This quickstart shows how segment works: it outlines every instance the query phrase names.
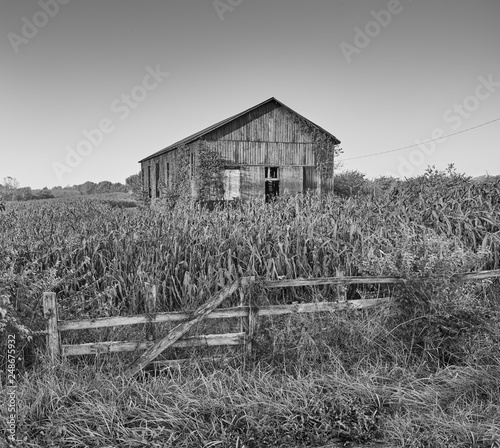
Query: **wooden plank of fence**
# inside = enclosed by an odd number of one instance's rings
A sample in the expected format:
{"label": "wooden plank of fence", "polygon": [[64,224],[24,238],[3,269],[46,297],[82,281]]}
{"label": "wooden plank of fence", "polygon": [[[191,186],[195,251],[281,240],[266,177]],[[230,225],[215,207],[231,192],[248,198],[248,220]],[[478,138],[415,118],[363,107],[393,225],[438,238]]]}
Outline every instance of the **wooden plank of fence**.
{"label": "wooden plank of fence", "polygon": [[236,291],[246,280],[240,279],[226,287],[221,291],[196,310],[188,320],[178,325],[173,329],[169,333],[166,337],[156,342],[131,364],[124,373],[127,378],[135,375],[162,352],[180,338],[195,325],[202,320],[213,310],[228,297]]}
{"label": "wooden plank of fence", "polygon": [[404,283],[408,280],[398,277],[377,277],[355,276],[345,276],[343,277],[327,277],[304,279],[293,279],[275,280],[263,281],[264,286],[271,288],[294,287],[307,286],[315,286],[333,284],[397,284]]}
{"label": "wooden plank of fence", "polygon": [[229,362],[231,358],[224,356],[213,356],[215,357],[192,358],[172,359],[164,360],[152,361],[148,366],[161,370],[166,368],[177,367],[183,364],[191,364],[202,363],[206,362],[211,363]]}
{"label": "wooden plank of fence", "polygon": [[[350,284],[403,284],[409,282],[420,282],[433,280],[433,277],[421,277],[404,279],[399,277],[391,277],[377,276],[373,277],[365,276],[346,276],[344,277],[327,277],[304,279],[294,279],[272,280],[264,281],[263,285],[269,288],[294,287],[305,286],[315,286],[333,284],[341,284],[345,285]],[[449,278],[454,281],[459,280],[478,280],[497,277],[500,277],[500,269],[498,270],[492,270],[468,273],[456,273]]]}
{"label": "wooden plank of fence", "polygon": [[[65,356],[72,356],[94,354],[101,354],[121,352],[132,352],[138,350],[146,350],[151,348],[156,344],[152,341],[105,341],[105,342],[68,345],[62,345],[62,354]],[[223,345],[232,346],[245,344],[245,333],[242,332],[235,333],[202,335],[193,336],[177,340],[171,344],[171,347],[181,348],[185,348],[201,346],[218,346]]]}
{"label": "wooden plank of fence", "polygon": [[47,343],[49,355],[53,361],[60,355],[60,348],[58,324],[58,312],[57,307],[56,294],[52,292],[45,292],[43,295],[43,308],[44,316],[47,320],[46,326],[47,334]]}
{"label": "wooden plank of fence", "polygon": [[296,303],[289,305],[273,305],[260,307],[257,311],[257,316],[271,316],[298,313],[310,313],[334,311],[353,309],[360,309],[377,307],[378,306],[389,303],[390,298],[380,298],[378,299],[363,299],[340,302],[329,302],[307,303]]}
{"label": "wooden plank of fence", "polygon": [[460,273],[454,274],[451,278],[452,281],[461,280],[479,280],[496,277],[500,277],[500,269],[496,270],[492,270],[476,272],[468,273]]}
{"label": "wooden plank of fence", "polygon": [[[106,327],[122,326],[140,324],[145,324],[150,321],[149,317],[145,315],[136,315],[132,316],[121,316],[105,318],[89,319],[85,319],[70,321],[59,321],[59,331],[73,330],[92,329]],[[235,307],[212,311],[206,318],[209,319],[216,319],[236,317],[245,317],[249,314],[247,308]],[[155,315],[155,323],[168,322],[175,322],[184,321],[190,317],[192,313],[186,312],[164,312]]]}

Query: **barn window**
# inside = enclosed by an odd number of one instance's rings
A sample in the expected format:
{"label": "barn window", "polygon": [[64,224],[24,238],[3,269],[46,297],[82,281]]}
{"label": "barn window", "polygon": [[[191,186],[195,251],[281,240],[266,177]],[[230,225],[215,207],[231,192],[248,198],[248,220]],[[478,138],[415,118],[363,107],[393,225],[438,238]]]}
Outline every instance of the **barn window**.
{"label": "barn window", "polygon": [[148,191],[148,196],[151,200],[152,197],[152,193],[151,178],[151,167],[152,166],[148,165],[148,173],[147,177]]}
{"label": "barn window", "polygon": [[224,196],[224,200],[228,201],[240,198],[240,169],[225,169],[223,173]]}
{"label": "barn window", "polygon": [[279,167],[265,167],[265,198],[266,202],[270,202],[273,198],[279,196],[280,183],[279,172]]}
{"label": "barn window", "polygon": [[192,180],[194,177],[194,171],[195,165],[194,152],[192,151],[190,155],[190,176]]}
{"label": "barn window", "polygon": [[167,187],[170,187],[170,165],[167,161],[166,166],[166,181]]}
{"label": "barn window", "polygon": [[160,166],[159,162],[156,163],[155,172],[155,182],[156,194],[156,198],[159,198],[160,196]]}
{"label": "barn window", "polygon": [[265,178],[268,179],[278,179],[278,175],[279,167],[265,167]]}

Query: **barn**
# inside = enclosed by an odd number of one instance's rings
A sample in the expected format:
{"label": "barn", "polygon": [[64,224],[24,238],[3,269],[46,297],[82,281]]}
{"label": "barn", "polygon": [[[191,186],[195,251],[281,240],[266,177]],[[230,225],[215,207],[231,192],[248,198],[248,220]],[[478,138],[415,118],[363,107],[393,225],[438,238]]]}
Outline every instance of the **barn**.
{"label": "barn", "polygon": [[141,160],[141,172],[145,197],[154,202],[163,198],[175,198],[186,196],[199,201],[261,199],[269,201],[276,196],[312,191],[322,193],[332,191],[335,156],[339,151],[340,140],[273,97],[265,101],[185,138]]}

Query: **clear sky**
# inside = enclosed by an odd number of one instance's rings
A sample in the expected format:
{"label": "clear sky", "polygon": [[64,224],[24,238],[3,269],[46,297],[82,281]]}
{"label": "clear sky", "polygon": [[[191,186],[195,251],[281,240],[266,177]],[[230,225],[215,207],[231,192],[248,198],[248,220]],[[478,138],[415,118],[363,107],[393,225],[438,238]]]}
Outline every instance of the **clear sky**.
{"label": "clear sky", "polygon": [[[441,169],[454,162],[457,170],[471,175],[500,174],[500,120],[463,133],[466,129],[500,118],[500,0],[103,0],[1,0],[0,7],[0,128],[0,184],[7,175],[18,179],[21,185],[35,188],[103,181],[124,182],[127,176],[139,172],[139,160],[186,136],[273,96],[341,139],[345,169],[358,169],[372,178],[381,175],[408,176],[422,173],[429,164]],[[353,158],[407,146],[455,132],[462,132],[443,141],[372,157]]]}

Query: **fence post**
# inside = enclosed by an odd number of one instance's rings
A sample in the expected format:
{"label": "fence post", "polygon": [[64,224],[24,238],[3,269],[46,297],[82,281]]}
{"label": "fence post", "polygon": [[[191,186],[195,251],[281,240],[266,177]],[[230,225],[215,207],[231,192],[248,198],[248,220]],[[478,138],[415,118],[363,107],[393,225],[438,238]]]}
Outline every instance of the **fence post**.
{"label": "fence post", "polygon": [[57,307],[56,294],[52,292],[45,292],[43,295],[43,306],[44,316],[47,320],[46,326],[47,332],[47,343],[49,355],[54,362],[60,354],[60,347],[58,325],[58,316]]}
{"label": "fence post", "polygon": [[[339,283],[337,285],[337,295],[338,299],[336,299],[340,302],[346,302],[347,300],[347,288],[345,284]],[[339,277],[344,277],[344,275],[343,271],[337,268],[336,271],[336,276]]]}
{"label": "fence post", "polygon": [[[247,330],[247,316],[245,316],[240,318],[240,332],[246,332]],[[240,300],[239,305],[242,309],[245,305],[245,298],[244,294],[243,285],[241,285],[239,291]]]}
{"label": "fence post", "polygon": [[156,339],[156,329],[154,323],[152,322],[156,309],[156,302],[157,296],[156,285],[152,285],[146,281],[145,285],[146,289],[145,312],[149,315],[150,321],[146,325],[146,339],[150,341]]}
{"label": "fence post", "polygon": [[248,296],[248,315],[246,321],[246,356],[251,358],[252,352],[252,341],[254,337],[256,331],[257,325],[257,309],[253,305],[252,295],[250,293]]}

